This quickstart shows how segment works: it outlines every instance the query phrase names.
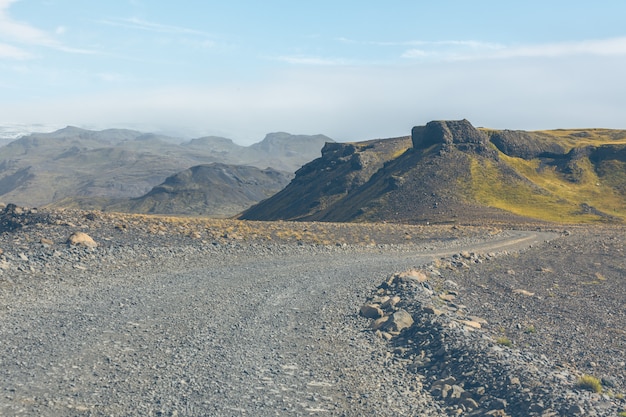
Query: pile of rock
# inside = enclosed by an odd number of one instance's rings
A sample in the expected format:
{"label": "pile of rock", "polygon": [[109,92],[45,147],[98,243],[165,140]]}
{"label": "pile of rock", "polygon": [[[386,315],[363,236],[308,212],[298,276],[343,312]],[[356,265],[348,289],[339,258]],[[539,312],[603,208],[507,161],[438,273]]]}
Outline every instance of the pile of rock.
{"label": "pile of rock", "polygon": [[418,269],[397,273],[382,283],[360,310],[361,315],[370,319],[370,329],[393,346],[392,352],[406,367],[407,371],[416,374],[434,397],[442,401],[450,415],[482,416],[555,416],[559,415],[614,416],[626,405],[623,400],[576,388],[579,375],[576,370],[558,366],[545,356],[538,356],[514,347],[504,336],[497,338],[497,329],[489,329],[488,319],[471,315],[471,308],[461,303],[461,291],[455,282],[445,277],[446,272],[459,268],[469,268],[474,263],[480,263],[494,258],[497,254],[481,255],[465,252]]}

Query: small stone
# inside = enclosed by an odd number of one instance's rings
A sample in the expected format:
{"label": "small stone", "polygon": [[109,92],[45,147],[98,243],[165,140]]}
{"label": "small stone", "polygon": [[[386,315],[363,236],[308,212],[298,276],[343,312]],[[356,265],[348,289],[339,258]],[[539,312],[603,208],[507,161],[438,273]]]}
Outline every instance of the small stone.
{"label": "small stone", "polygon": [[535,294],[536,293],[532,292],[522,289],[514,289],[512,292],[516,294],[518,294],[530,297],[534,296]]}
{"label": "small stone", "polygon": [[447,294],[440,294],[439,297],[441,299],[448,302],[455,301],[453,300],[457,297],[455,295],[450,293],[445,293]]}
{"label": "small stone", "polygon": [[502,409],[493,409],[495,410],[491,410],[485,413],[486,416],[501,417],[506,417],[508,416],[504,410]]}
{"label": "small stone", "polygon": [[387,322],[383,326],[384,330],[397,333],[401,332],[403,329],[408,328],[413,325],[414,321],[411,315],[406,310],[400,309],[392,314]]}
{"label": "small stone", "polygon": [[517,377],[510,376],[509,375],[508,380],[509,385],[521,385],[520,379]]}
{"label": "small stone", "polygon": [[508,405],[507,401],[503,399],[499,398],[495,398],[492,402],[492,405],[493,409],[498,409],[505,410]]}
{"label": "small stone", "polygon": [[468,316],[467,319],[481,324],[481,325],[485,325],[488,324],[487,320],[483,318],[476,316]]}
{"label": "small stone", "polygon": [[465,391],[461,386],[457,385],[452,385],[451,390],[448,396],[449,398],[454,399],[460,399]]}
{"label": "small stone", "polygon": [[[456,282],[449,279],[447,279],[444,283],[445,286],[454,288],[458,288],[459,286]],[[454,291],[448,291],[448,292],[456,295],[458,294]]]}
{"label": "small stone", "polygon": [[615,380],[609,377],[603,377],[601,380],[602,385],[608,388],[614,388],[616,387],[616,383]]}
{"label": "small stone", "polygon": [[384,313],[383,312],[378,304],[364,304],[360,309],[360,313],[363,317],[372,319],[376,319],[382,317],[383,317]]}
{"label": "small stone", "polygon": [[438,386],[448,385],[452,385],[456,384],[457,381],[455,377],[451,376],[438,380],[434,383],[433,382],[433,387]]}
{"label": "small stone", "polygon": [[468,327],[476,329],[481,329],[481,323],[475,321],[469,320],[461,320],[458,322]]}
{"label": "small stone", "polygon": [[40,243],[45,246],[48,247],[54,245],[54,241],[45,238],[41,238]]}
{"label": "small stone", "polygon": [[415,269],[410,270],[395,274],[394,278],[394,282],[398,283],[409,282],[413,282],[422,283],[428,280],[427,275],[423,271]]}
{"label": "small stone", "polygon": [[423,311],[428,314],[433,314],[438,316],[443,314],[443,311],[437,309],[433,306],[430,305],[428,306],[423,307]]}
{"label": "small stone", "polygon": [[390,333],[386,332],[382,331],[384,332],[381,332],[381,337],[386,340],[388,341],[392,339],[393,337]]}
{"label": "small stone", "polygon": [[97,247],[98,245],[89,235],[83,232],[75,232],[67,238],[67,243],[73,246],[83,246],[91,248]]}
{"label": "small stone", "polygon": [[382,295],[378,296],[375,296],[372,300],[371,304],[378,304],[382,306],[384,303],[388,301],[391,297],[387,295]]}
{"label": "small stone", "polygon": [[585,414],[585,410],[584,409],[580,404],[575,404],[571,406],[570,406],[567,412],[567,415],[583,415]]}
{"label": "small stone", "polygon": [[453,386],[446,384],[440,386],[440,396],[445,399],[447,399],[448,398],[452,391],[452,387]]}
{"label": "small stone", "polygon": [[470,398],[465,398],[459,403],[468,410],[470,410],[477,409],[479,405],[478,404],[474,399]]}
{"label": "small stone", "polygon": [[377,330],[381,328],[389,319],[389,316],[386,316],[373,320],[371,324],[370,323],[370,328],[373,330]]}
{"label": "small stone", "polygon": [[402,300],[399,296],[394,296],[392,297],[388,297],[388,299],[382,303],[381,307],[384,309],[391,308],[395,308],[397,304]]}

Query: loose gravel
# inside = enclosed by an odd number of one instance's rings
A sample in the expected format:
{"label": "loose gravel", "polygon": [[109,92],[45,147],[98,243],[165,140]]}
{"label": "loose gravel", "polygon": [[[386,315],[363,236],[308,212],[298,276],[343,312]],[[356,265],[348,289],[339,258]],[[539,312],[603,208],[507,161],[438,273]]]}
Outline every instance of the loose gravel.
{"label": "loose gravel", "polygon": [[[358,316],[359,306],[391,272],[418,266],[469,247],[493,250],[511,242],[512,248],[541,242],[545,235],[516,232],[458,238],[413,240],[411,244],[345,245],[324,245],[243,240],[203,240],[182,235],[141,233],[127,228],[81,228],[68,221],[46,215],[2,234],[0,243],[0,349],[0,415],[47,416],[268,416],[281,415],[393,416],[404,415],[443,416],[447,406],[424,389],[423,376],[408,372],[372,332],[364,330],[368,321]],[[93,248],[66,245],[64,240],[72,229],[86,230],[100,246]]]}

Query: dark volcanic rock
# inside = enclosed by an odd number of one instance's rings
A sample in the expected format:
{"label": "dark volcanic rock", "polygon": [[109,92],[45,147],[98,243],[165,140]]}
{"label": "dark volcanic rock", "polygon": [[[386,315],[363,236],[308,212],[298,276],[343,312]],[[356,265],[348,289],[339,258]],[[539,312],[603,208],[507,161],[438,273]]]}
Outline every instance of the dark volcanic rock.
{"label": "dark volcanic rock", "polygon": [[427,148],[436,144],[459,144],[463,143],[482,144],[487,144],[487,137],[481,132],[474,128],[468,120],[464,119],[456,121],[432,121],[423,126],[417,126],[412,129],[412,137],[413,147],[417,149]]}
{"label": "dark volcanic rock", "polygon": [[241,216],[242,219],[255,220],[277,220],[281,219],[296,220],[304,220],[333,205],[368,181],[386,162],[392,159],[394,154],[400,154],[410,147],[410,139],[405,137],[391,139],[375,140],[357,143],[326,143],[322,150],[322,156],[306,164],[296,172],[296,176],[287,187],[275,195],[245,211]]}
{"label": "dark volcanic rock", "polygon": [[605,160],[614,160],[624,162],[626,162],[626,145],[605,145],[593,149],[589,156],[591,160],[595,165]]}
{"label": "dark volcanic rock", "polygon": [[548,141],[545,137],[540,134],[521,131],[505,130],[491,133],[490,140],[500,151],[509,156],[522,158],[527,160],[548,155],[565,155],[565,149],[561,146],[553,141]]}

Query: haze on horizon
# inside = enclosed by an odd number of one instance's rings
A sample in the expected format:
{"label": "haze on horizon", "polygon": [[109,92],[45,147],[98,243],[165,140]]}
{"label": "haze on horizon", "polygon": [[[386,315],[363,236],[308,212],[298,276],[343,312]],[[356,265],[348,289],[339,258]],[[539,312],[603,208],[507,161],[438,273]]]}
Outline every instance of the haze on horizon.
{"label": "haze on horizon", "polygon": [[62,127],[68,125],[97,129],[117,127],[179,134],[191,137],[221,135],[246,145],[261,140],[267,132],[285,131],[297,134],[324,134],[340,141],[408,135],[412,126],[436,119],[468,119],[476,126],[527,130],[588,127],[626,128],[626,83],[622,80],[626,69],[626,2],[611,0],[593,4],[583,1],[470,2],[449,0],[425,3],[406,0],[383,4],[373,1],[320,1],[308,4],[281,1],[173,2],[158,0],[117,0],[85,3],[77,0],[0,0],[0,124],[39,124]]}

